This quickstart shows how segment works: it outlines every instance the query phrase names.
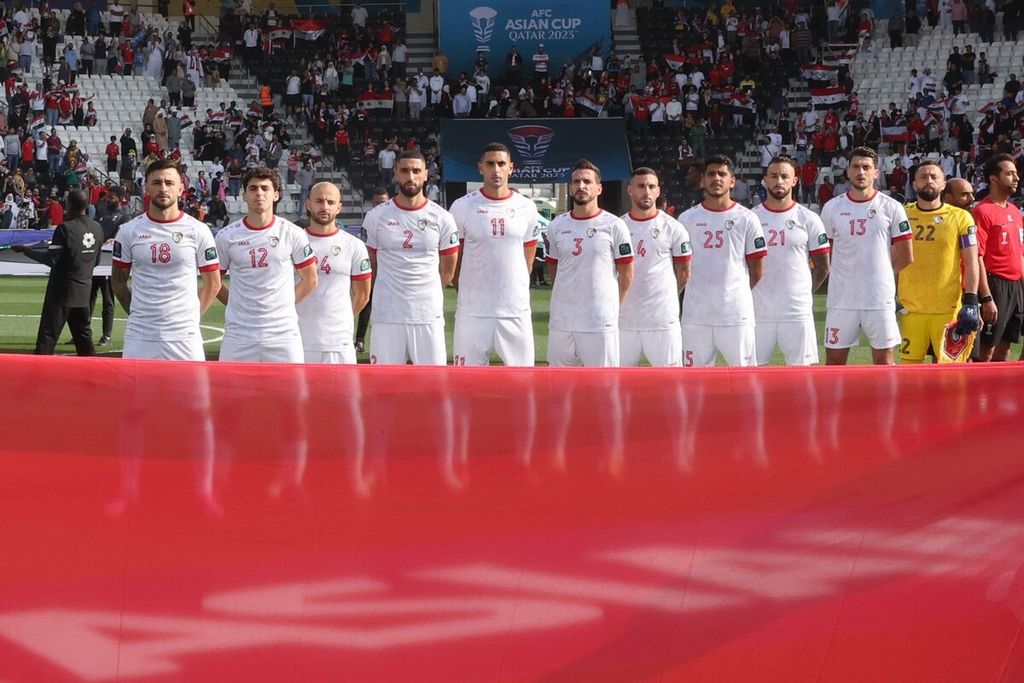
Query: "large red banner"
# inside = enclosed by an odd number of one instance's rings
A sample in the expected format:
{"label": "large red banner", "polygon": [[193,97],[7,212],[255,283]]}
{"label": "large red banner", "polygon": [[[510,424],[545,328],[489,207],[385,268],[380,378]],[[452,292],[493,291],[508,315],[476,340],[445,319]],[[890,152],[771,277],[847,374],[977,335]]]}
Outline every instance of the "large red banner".
{"label": "large red banner", "polygon": [[1016,366],[728,370],[535,370],[231,365],[0,356],[0,680],[21,681],[873,681],[1024,681],[1020,635],[1024,612],[1024,463],[1020,447],[1022,369]]}

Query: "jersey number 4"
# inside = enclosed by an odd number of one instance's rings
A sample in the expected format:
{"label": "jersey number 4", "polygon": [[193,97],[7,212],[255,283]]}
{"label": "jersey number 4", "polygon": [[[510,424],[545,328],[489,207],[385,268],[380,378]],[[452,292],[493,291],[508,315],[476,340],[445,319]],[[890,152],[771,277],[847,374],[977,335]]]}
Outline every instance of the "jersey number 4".
{"label": "jersey number 4", "polygon": [[319,270],[324,273],[329,275],[333,269],[329,263],[329,256],[325,255],[319,262]]}

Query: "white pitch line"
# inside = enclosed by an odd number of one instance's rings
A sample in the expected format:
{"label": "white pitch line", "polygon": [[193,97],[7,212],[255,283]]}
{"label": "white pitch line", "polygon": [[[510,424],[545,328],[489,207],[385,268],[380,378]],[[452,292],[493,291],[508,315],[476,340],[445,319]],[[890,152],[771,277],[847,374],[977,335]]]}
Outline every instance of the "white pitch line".
{"label": "white pitch line", "polygon": [[[213,331],[220,334],[212,338],[203,340],[204,345],[210,344],[222,341],[224,337],[224,328],[202,323],[199,326],[201,330]],[[19,314],[0,314],[0,318],[17,318],[38,319],[39,315]],[[117,353],[122,353],[124,349],[108,349],[110,350],[97,351],[97,355],[101,355]],[[128,318],[113,318],[117,322],[126,322]],[[98,320],[102,322],[102,317],[94,316],[90,319],[94,321]],[[75,355],[73,354],[57,354],[60,355]]]}

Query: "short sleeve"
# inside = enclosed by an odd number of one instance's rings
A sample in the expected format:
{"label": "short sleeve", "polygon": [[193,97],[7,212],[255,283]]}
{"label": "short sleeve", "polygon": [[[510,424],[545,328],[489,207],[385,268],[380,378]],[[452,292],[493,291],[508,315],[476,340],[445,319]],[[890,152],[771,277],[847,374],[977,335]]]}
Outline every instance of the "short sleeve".
{"label": "short sleeve", "polygon": [[814,254],[822,254],[830,252],[831,249],[828,236],[825,229],[823,221],[816,215],[808,211],[808,225],[807,223],[809,253]]}
{"label": "short sleeve", "polygon": [[835,231],[834,222],[831,217],[831,213],[828,201],[822,208],[821,219],[825,235],[828,240],[834,240],[836,235]]}
{"label": "short sleeve", "polygon": [[961,210],[956,213],[959,219],[959,226],[958,230],[959,242],[961,248],[969,248],[978,246],[978,242],[977,229],[974,223],[973,217],[966,211]]}
{"label": "short sleeve", "polygon": [[377,227],[377,216],[378,212],[374,209],[369,212],[364,219],[363,228],[366,234],[366,245],[369,251],[373,252],[377,251],[379,238]]}
{"label": "short sleeve", "polygon": [[128,269],[132,268],[132,243],[133,237],[132,230],[126,228],[122,225],[115,236],[112,248],[112,265],[117,268]]}
{"label": "short sleeve", "polygon": [[988,229],[984,214],[980,207],[975,207],[971,212],[977,232],[977,237],[979,256],[984,256],[986,252]]}
{"label": "short sleeve", "polygon": [[457,252],[459,247],[459,235],[455,220],[449,212],[443,212],[439,224],[440,231],[438,245],[440,255],[447,255]]}
{"label": "short sleeve", "polygon": [[631,236],[624,222],[620,219],[616,219],[612,224],[612,233],[614,248],[614,259],[617,264],[631,263],[633,260],[633,249]]}
{"label": "short sleeve", "polygon": [[681,222],[673,220],[670,224],[673,226],[671,250],[673,261],[680,262],[689,262],[692,257],[692,249],[688,232],[685,227]]}
{"label": "short sleeve", "polygon": [[291,234],[292,248],[291,258],[296,269],[300,269],[317,262],[315,257],[307,235],[304,231],[296,227],[289,226],[289,230]]}
{"label": "short sleeve", "polygon": [[370,278],[372,273],[371,264],[366,246],[361,242],[356,242],[352,250],[351,275],[351,280],[365,280]]}
{"label": "short sleeve", "polygon": [[759,220],[750,215],[745,221],[747,228],[745,239],[745,254],[747,259],[757,259],[762,258],[767,255],[766,243],[762,227]]}
{"label": "short sleeve", "polygon": [[220,268],[218,252],[213,236],[209,228],[204,225],[198,227],[196,233],[196,247],[197,267],[200,272],[209,272]]}
{"label": "short sleeve", "polygon": [[221,271],[226,273],[230,268],[230,253],[228,249],[227,230],[222,230],[216,235],[214,243],[218,254]]}
{"label": "short sleeve", "polygon": [[908,217],[905,209],[902,204],[897,203],[893,203],[890,215],[890,222],[889,229],[891,241],[893,243],[900,241],[912,239],[913,235]]}
{"label": "short sleeve", "polygon": [[453,202],[449,210],[455,222],[459,240],[465,240],[466,236],[465,213],[464,208],[466,204],[463,197]]}
{"label": "short sleeve", "polygon": [[527,229],[524,234],[524,247],[535,246],[540,238],[540,228],[539,213],[535,204],[530,200],[527,217]]}
{"label": "short sleeve", "polygon": [[554,232],[555,224],[553,221],[549,226],[547,234],[544,241],[545,249],[545,260],[547,261],[554,262],[556,266],[559,259],[558,243],[554,236],[556,233]]}

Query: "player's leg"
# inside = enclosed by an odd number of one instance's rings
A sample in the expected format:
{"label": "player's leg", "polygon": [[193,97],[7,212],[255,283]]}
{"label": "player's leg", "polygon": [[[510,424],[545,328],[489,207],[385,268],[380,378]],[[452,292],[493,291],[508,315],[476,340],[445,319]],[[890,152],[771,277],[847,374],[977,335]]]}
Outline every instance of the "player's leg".
{"label": "player's leg", "polygon": [[860,320],[858,311],[846,309],[828,309],[826,314],[825,331],[826,365],[846,365],[850,349],[858,343],[860,331]]}
{"label": "player's leg", "polygon": [[548,365],[554,367],[577,367],[582,364],[576,350],[576,341],[573,334],[565,331],[549,330],[548,349],[547,353]]}
{"label": "player's leg", "polygon": [[816,332],[813,320],[779,323],[777,326],[778,344],[788,366],[805,366],[817,364],[819,360]]}
{"label": "player's leg", "polygon": [[410,359],[414,365],[445,366],[447,362],[447,352],[443,321],[434,323],[406,325]]}
{"label": "player's leg", "polygon": [[453,339],[453,365],[460,366],[485,366],[489,364],[489,355],[494,346],[495,328],[496,319],[472,317],[456,317],[454,326]]}
{"label": "player's leg", "polygon": [[748,367],[756,364],[755,345],[755,325],[751,324],[713,327],[713,343],[725,360],[727,365],[734,367]]}
{"label": "player's leg", "polygon": [[899,348],[899,359],[901,364],[920,364],[924,361],[930,344],[936,350],[941,349],[941,333],[939,337],[939,345],[935,345],[931,330],[932,316],[919,313],[907,313],[899,317],[898,324],[901,336],[901,342]]}
{"label": "player's leg", "polygon": [[618,367],[620,362],[619,345],[619,333],[617,329],[613,331],[591,332],[579,332],[574,334],[577,351],[580,359],[584,367]]}
{"label": "player's leg", "polygon": [[895,365],[895,360],[894,348],[900,343],[900,331],[896,318],[895,312],[891,310],[864,310],[859,312],[861,325],[864,330],[871,347],[872,362],[876,365]]}
{"label": "player's leg", "polygon": [[257,344],[224,339],[221,343],[219,359],[220,361],[253,363],[262,361],[262,349]]}
{"label": "player's leg", "polygon": [[683,322],[681,326],[681,340],[683,355],[683,367],[714,367],[716,360],[716,353],[714,341],[714,328],[706,325],[693,325]]}
{"label": "player's leg", "polygon": [[532,318],[532,314],[526,314],[517,318],[503,318],[494,320],[494,350],[507,367],[533,367],[536,363]]}
{"label": "player's leg", "polygon": [[339,364],[353,365],[357,364],[357,357],[354,345],[349,343],[340,347],[338,351],[334,354],[337,359],[334,363]]}
{"label": "player's leg", "polygon": [[386,323],[375,323],[370,331],[370,364],[395,365],[405,365],[408,359],[407,352],[407,341],[406,326],[402,324]]}
{"label": "player's leg", "polygon": [[638,330],[620,330],[620,359],[621,367],[634,367],[638,366],[643,350],[643,341],[642,332]]}
{"label": "player's leg", "polygon": [[778,343],[778,332],[779,326],[777,323],[759,322],[755,324],[755,352],[758,366],[765,366],[769,365],[775,348]]}
{"label": "player's leg", "polygon": [[649,330],[641,333],[642,347],[642,352],[652,367],[680,367],[682,363],[682,345],[681,332],[677,326],[662,330]]}

